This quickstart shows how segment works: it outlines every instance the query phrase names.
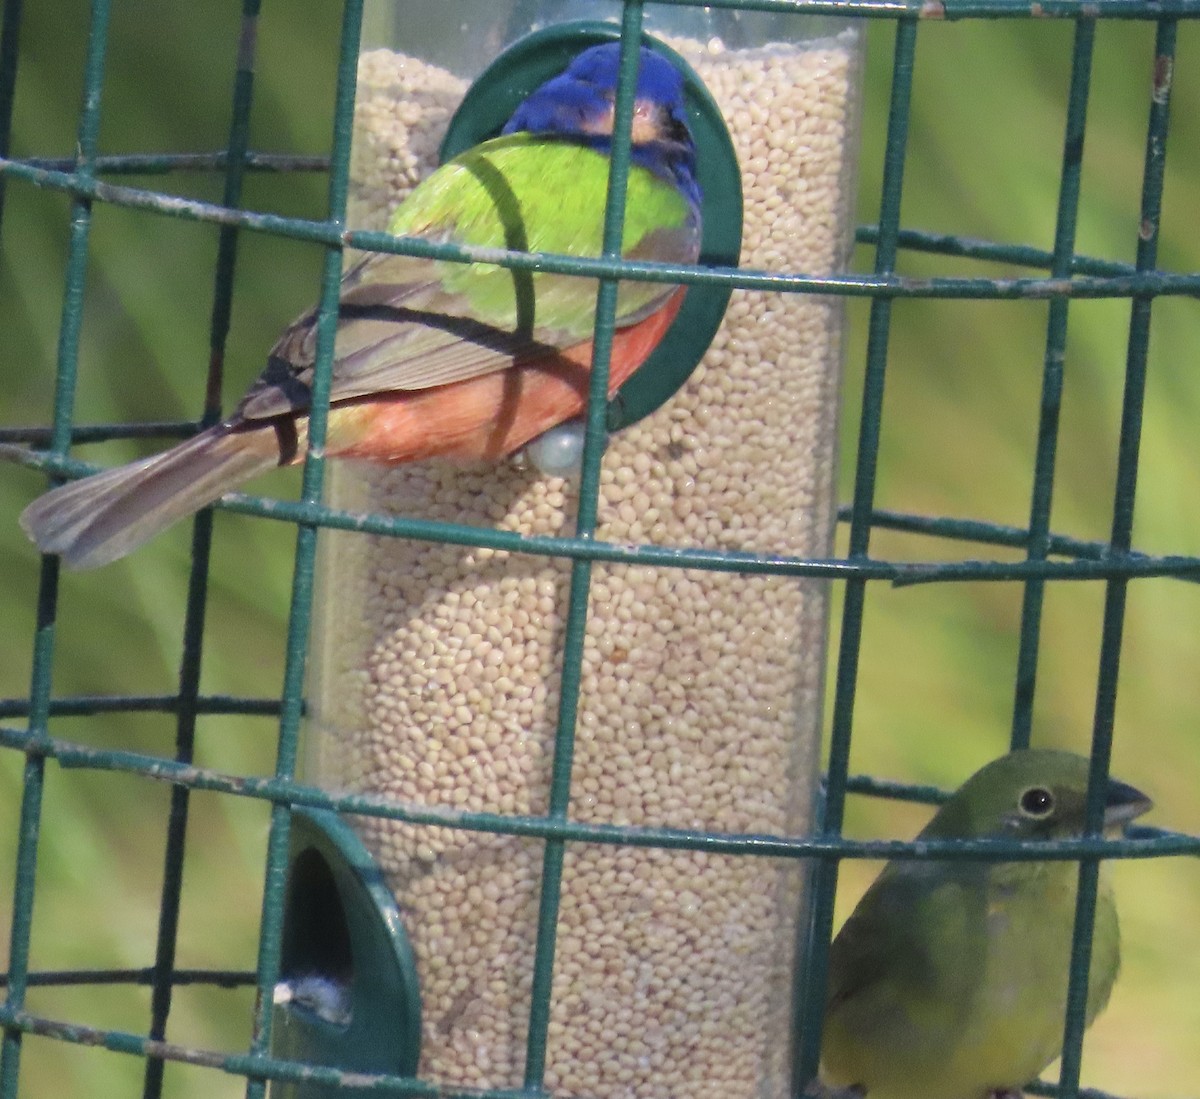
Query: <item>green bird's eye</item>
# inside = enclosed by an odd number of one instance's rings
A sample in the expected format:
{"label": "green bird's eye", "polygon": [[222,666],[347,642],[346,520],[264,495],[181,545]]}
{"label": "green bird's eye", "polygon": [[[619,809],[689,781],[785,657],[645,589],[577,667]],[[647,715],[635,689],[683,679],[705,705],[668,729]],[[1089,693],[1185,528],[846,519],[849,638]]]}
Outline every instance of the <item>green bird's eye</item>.
{"label": "green bird's eye", "polygon": [[1024,791],[1019,798],[1019,808],[1024,815],[1039,819],[1045,818],[1053,811],[1055,803],[1054,797],[1050,790],[1043,787],[1033,787]]}

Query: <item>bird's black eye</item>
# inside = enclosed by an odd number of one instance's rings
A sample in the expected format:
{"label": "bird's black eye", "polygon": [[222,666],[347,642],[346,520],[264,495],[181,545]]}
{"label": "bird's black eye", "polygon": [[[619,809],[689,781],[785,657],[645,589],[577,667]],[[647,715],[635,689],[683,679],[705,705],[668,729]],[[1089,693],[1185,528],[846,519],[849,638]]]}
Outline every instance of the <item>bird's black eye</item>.
{"label": "bird's black eye", "polygon": [[1049,815],[1054,810],[1055,800],[1051,791],[1043,787],[1032,787],[1022,793],[1019,800],[1019,808],[1025,816],[1041,819]]}

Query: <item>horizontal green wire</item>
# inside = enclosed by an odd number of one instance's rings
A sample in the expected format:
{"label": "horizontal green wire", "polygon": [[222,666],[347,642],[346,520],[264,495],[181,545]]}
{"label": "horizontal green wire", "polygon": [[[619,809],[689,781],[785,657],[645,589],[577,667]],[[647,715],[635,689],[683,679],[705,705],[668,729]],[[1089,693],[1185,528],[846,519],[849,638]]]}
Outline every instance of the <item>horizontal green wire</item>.
{"label": "horizontal green wire", "polygon": [[[1049,270],[1053,264],[1053,253],[1030,245],[999,243],[981,238],[913,229],[901,229],[898,235],[898,244],[902,250],[931,254],[935,254]],[[1105,277],[1117,277],[1135,275],[1139,272],[1134,264],[1084,255],[1073,254],[1070,265],[1072,273]],[[878,225],[870,224],[858,227],[854,239],[861,244],[876,244],[879,238]]]}
{"label": "horizontal green wire", "polygon": [[[936,517],[900,512],[888,509],[875,509],[871,514],[871,527],[881,529],[888,529],[944,539],[1018,548],[1026,547],[1030,536],[1028,528],[986,521],[947,517]],[[1051,532],[1049,536],[1049,550],[1053,555],[1106,561],[1111,553],[1110,543],[1079,539]],[[839,508],[838,517],[840,521],[849,521],[849,505]],[[1177,578],[1189,582],[1200,582],[1200,576],[1180,574]],[[1135,555],[1148,559],[1143,553]]]}
{"label": "horizontal green wire", "polygon": [[[177,421],[173,420],[91,425],[73,425],[70,431],[72,445],[110,441],[116,439],[163,438],[172,439],[189,437],[201,430],[204,425],[194,420]],[[42,426],[0,428],[0,446],[22,443],[37,447],[49,447],[52,429]],[[11,458],[13,452],[5,450]]]}
{"label": "horizontal green wire", "polygon": [[561,273],[584,277],[721,286],[775,292],[862,297],[941,299],[1038,300],[1057,297],[1111,298],[1200,295],[1200,273],[1182,274],[1158,271],[1106,276],[1075,276],[1071,278],[925,278],[851,274],[823,275],[783,274],[728,267],[701,267],[470,247],[367,231],[342,231],[330,223],[229,208],[143,189],[119,186],[62,172],[40,169],[22,161],[0,158],[0,175],[85,198],[185,219],[239,226],[247,230],[325,244],[462,263],[490,263],[517,270]]}
{"label": "horizontal green wire", "polygon": [[[327,528],[500,550],[536,556],[574,558],[620,564],[725,571],[743,574],[841,579],[854,578],[885,580],[901,585],[946,581],[1023,580],[1032,576],[1083,581],[1123,577],[1200,579],[1200,557],[1185,555],[1107,554],[1100,545],[1062,540],[1063,552],[1073,552],[1072,545],[1088,555],[1075,560],[899,562],[862,557],[814,559],[704,548],[620,544],[585,538],[522,535],[517,532],[406,517],[344,511],[323,506],[229,492],[216,506],[240,513],[294,524],[305,523]],[[70,476],[87,475],[99,467],[48,453],[12,449],[5,456],[30,467]],[[1001,544],[1008,544],[1018,529],[956,520],[909,517],[902,523],[942,535],[962,524],[959,533],[995,531]],[[883,513],[880,525],[902,525],[897,513]]]}
{"label": "horizontal green wire", "polygon": [[[53,987],[106,986],[121,984],[150,985],[157,975],[152,967],[128,969],[93,969],[38,971],[30,971],[26,978],[29,986]],[[256,978],[254,970],[180,969],[171,969],[171,983],[176,986],[191,985],[203,985],[231,989],[253,984]],[[7,985],[7,974],[0,972],[0,987]]]}
{"label": "horizontal green wire", "polygon": [[[1053,258],[1050,252],[1030,245],[1004,244],[980,238],[924,230],[904,229],[899,232],[898,243],[902,250],[1049,269]],[[228,165],[228,154],[220,151],[211,153],[127,154],[97,157],[94,171],[99,175],[165,174],[173,171],[208,172],[224,171]],[[328,157],[300,156],[248,152],[245,159],[245,167],[250,171],[295,172],[323,172],[328,170]],[[1106,277],[1137,274],[1134,264],[1074,254],[1071,265],[1074,273]],[[67,158],[26,157],[10,162],[48,171],[70,174],[75,163]],[[874,245],[879,241],[879,225],[869,224],[856,228],[856,243]]]}
{"label": "horizontal green wire", "polygon": [[1086,856],[1106,858],[1141,858],[1200,855],[1200,836],[1143,827],[1126,840],[1098,837],[1052,841],[1024,841],[1000,839],[926,841],[858,840],[826,836],[804,837],[698,831],[665,827],[629,826],[558,820],[532,815],[469,812],[438,806],[420,806],[374,794],[336,794],[300,782],[266,777],[234,775],[143,753],[100,748],[0,725],[0,745],[53,758],[63,767],[135,774],[161,781],[250,798],[425,825],[525,837],[763,857],[805,858],[820,855],[870,859],[1003,859],[1007,861],[1077,860]]}
{"label": "horizontal green wire", "polygon": [[[287,509],[295,508],[308,521],[332,528],[445,542],[453,535],[459,544],[547,555],[583,556],[601,560],[626,561],[632,548],[582,539],[529,539],[492,529],[303,506],[268,498],[233,492],[215,506],[235,512],[288,521]],[[927,516],[877,508],[871,515],[872,526],[933,537],[1017,548],[1025,547],[1029,536],[1026,528],[979,520]],[[989,571],[980,571],[984,564],[991,570],[1014,567],[1004,563],[938,563],[866,561],[858,558],[820,562],[849,570],[844,574],[891,580],[900,585],[947,579],[996,579]],[[763,566],[763,571],[788,571],[788,564],[814,564],[780,556],[767,565],[762,557],[734,552],[643,546],[639,564],[665,564],[678,567],[720,568],[708,558],[744,560]],[[1050,534],[1051,553],[1101,563],[1100,572],[1081,572],[1077,579],[1105,578],[1118,564],[1107,543]],[[1140,563],[1144,576],[1163,576],[1200,583],[1200,558],[1188,556],[1157,557],[1134,551],[1121,560]],[[29,467],[70,476],[85,476],[102,468],[82,461],[22,450],[8,452],[7,457]],[[44,429],[20,428],[0,431],[0,443],[16,438],[31,439]],[[123,425],[94,425],[86,431],[98,438],[117,437]],[[171,438],[179,427],[196,428],[190,421],[169,424]],[[838,509],[838,520],[845,522],[850,517],[848,504]],[[667,554],[670,560],[649,560]],[[890,567],[897,575],[880,572]],[[945,573],[966,568],[966,573]],[[1070,565],[1056,563],[1057,570]],[[0,702],[0,717],[6,713]],[[693,556],[704,552],[704,560]],[[161,433],[147,430],[147,436]]]}
{"label": "horizontal green wire", "polygon": [[[153,1041],[132,1033],[65,1022],[26,1012],[19,1012],[0,1006],[0,1024],[30,1034],[144,1058],[149,1056],[221,1071],[231,1075],[259,1077],[374,1094],[410,1095],[423,1099],[547,1099],[548,1092],[516,1089],[476,1089],[439,1085],[408,1077],[349,1071],[263,1056],[232,1054],[162,1041]],[[1079,1099],[1119,1099],[1109,1093],[1082,1087],[1077,1093]],[[1039,1095],[1057,1095],[1059,1090],[1052,1085],[1038,1083],[1025,1089]]]}
{"label": "horizontal green wire", "polygon": [[580,558],[617,564],[697,569],[745,574],[844,579],[852,576],[909,584],[948,580],[1019,580],[1034,576],[1079,580],[1096,580],[1122,576],[1195,578],[1200,575],[1200,558],[1180,555],[1156,556],[1132,553],[1098,560],[1038,561],[895,562],[868,558],[827,558],[811,559],[706,548],[619,544],[592,539],[522,535],[514,532],[403,517],[346,512],[324,507],[230,494],[221,503],[230,510],[288,522],[312,522],[325,527],[551,557]]}
{"label": "horizontal green wire", "polygon": [[[1200,5],[1194,0],[1050,0],[705,0],[705,6],[720,9],[831,16],[894,19],[905,17],[938,21],[975,18],[1066,19],[1091,18],[1097,19],[1156,20],[1164,16],[1195,18],[1200,12]],[[696,7],[696,0],[656,0],[657,4]]]}
{"label": "horizontal green wire", "polygon": [[[175,171],[188,172],[224,172],[229,168],[230,158],[227,150],[219,150],[206,153],[146,153],[99,156],[93,162],[93,170],[100,175],[135,175],[164,174]],[[275,154],[248,151],[242,159],[243,168],[257,172],[328,172],[329,157],[313,155]],[[40,168],[53,171],[70,172],[76,164],[72,158],[24,157],[21,162]]]}
{"label": "horizontal green wire", "polygon": [[440,1086],[411,1078],[358,1072],[305,1064],[264,1055],[234,1054],[149,1039],[129,1032],[104,1029],[52,1019],[0,1005],[0,1025],[27,1033],[144,1058],[150,1057],[218,1070],[241,1077],[262,1078],[376,1093],[413,1095],[427,1099],[532,1099],[543,1094],[516,1090],[486,1090]]}
{"label": "horizontal green wire", "polygon": [[[89,716],[102,713],[132,713],[137,712],[176,713],[184,706],[198,714],[211,715],[278,716],[281,704],[278,698],[260,699],[220,695],[202,695],[194,699],[181,700],[178,695],[116,695],[110,696],[84,695],[51,699],[48,703],[49,716]],[[29,716],[30,704],[27,698],[0,699],[0,718]]]}

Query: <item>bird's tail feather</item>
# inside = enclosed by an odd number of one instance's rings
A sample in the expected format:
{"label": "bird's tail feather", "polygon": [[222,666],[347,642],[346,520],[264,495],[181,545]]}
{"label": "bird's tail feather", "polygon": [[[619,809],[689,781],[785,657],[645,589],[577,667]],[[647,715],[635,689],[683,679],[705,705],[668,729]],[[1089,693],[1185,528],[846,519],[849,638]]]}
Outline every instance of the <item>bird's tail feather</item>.
{"label": "bird's tail feather", "polygon": [[124,556],[173,523],[203,508],[243,481],[278,464],[279,446],[275,431],[269,427],[233,432],[218,425],[164,452],[57,487],[38,498],[20,515],[21,526],[42,552],[60,554],[65,564],[74,569],[95,568]]}

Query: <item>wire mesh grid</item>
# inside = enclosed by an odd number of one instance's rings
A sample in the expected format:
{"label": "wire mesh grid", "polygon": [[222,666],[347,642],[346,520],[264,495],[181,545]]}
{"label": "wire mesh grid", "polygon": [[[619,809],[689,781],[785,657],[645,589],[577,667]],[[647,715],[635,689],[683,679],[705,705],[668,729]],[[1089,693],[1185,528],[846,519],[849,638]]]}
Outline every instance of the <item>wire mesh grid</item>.
{"label": "wire mesh grid", "polygon": [[[228,144],[217,156],[102,156],[98,138],[112,0],[92,0],[76,156],[69,162],[8,158],[23,5],[7,0],[0,40],[0,186],[36,186],[70,196],[69,238],[52,424],[46,430],[3,433],[6,441],[36,444],[26,463],[55,477],[76,476],[90,468],[67,456],[72,444],[104,438],[185,435],[218,419],[239,237],[250,230],[324,246],[310,448],[298,503],[234,495],[221,506],[295,524],[296,542],[282,690],[278,700],[206,696],[199,690],[213,521],[209,510],[195,520],[178,689],[168,696],[61,697],[53,692],[52,671],[59,611],[59,565],[51,556],[41,562],[29,697],[0,702],[0,746],[24,757],[0,1066],[0,1099],[19,1096],[21,1053],[28,1035],[104,1048],[144,1059],[144,1095],[164,1094],[164,1065],[179,1061],[245,1077],[247,1096],[262,1096],[269,1080],[306,1080],[399,1094],[436,1095],[449,1090],[418,1079],[378,1076],[348,1080],[336,1070],[286,1062],[270,1056],[272,990],[279,976],[287,849],[292,808],[302,806],[536,838],[545,846],[524,1089],[487,1093],[499,1097],[542,1093],[563,857],[571,843],[621,844],[809,860],[814,871],[804,972],[798,986],[797,1081],[815,1072],[839,861],[848,858],[969,857],[1078,859],[1080,877],[1063,1061],[1057,1085],[1036,1085],[1037,1094],[1101,1095],[1079,1087],[1087,969],[1100,857],[1145,858],[1200,853],[1200,838],[1143,827],[1119,842],[1100,838],[1129,583],[1146,577],[1198,578],[1200,558],[1135,552],[1132,530],[1152,307],[1159,297],[1200,293],[1200,278],[1158,269],[1158,233],[1178,21],[1200,14],[1192,2],[1046,0],[1032,8],[1005,0],[793,3],[788,0],[728,1],[717,6],[895,21],[896,30],[879,223],[859,230],[859,241],[875,246],[872,273],[816,277],[793,271],[671,270],[682,282],[870,298],[865,371],[851,502],[840,514],[849,534],[846,556],[818,560],[600,543],[595,532],[607,365],[615,312],[615,275],[661,270],[616,260],[628,141],[616,140],[603,260],[507,258],[504,263],[600,277],[596,349],[576,536],[531,540],[505,532],[378,515],[351,515],[321,506],[323,440],[343,246],[470,261],[461,250],[344,228],[362,0],[347,0],[341,28],[326,220],[310,220],[242,210],[243,184],[257,170],[313,171],[326,161],[255,154],[249,146],[259,2],[244,0]],[[324,527],[570,558],[571,584],[549,811],[537,817],[418,809],[368,795],[336,795],[295,781],[317,541]],[[739,835],[580,823],[570,815],[572,751],[591,569],[594,562],[621,562],[834,580],[845,586],[820,828],[808,836]],[[841,836],[847,793],[936,802],[939,791],[850,775],[850,749],[866,597],[873,585],[1019,581],[1024,591],[1011,744],[1029,744],[1046,583],[1090,580],[1104,587],[1086,838],[1049,846],[971,842],[911,844],[847,839]],[[1035,14],[1073,20],[1074,38],[1054,246],[1051,252],[904,230],[900,213],[918,27],[927,19],[1027,17]],[[882,511],[874,506],[892,309],[898,299],[1046,299],[1049,304],[1032,504],[1027,528]],[[219,225],[207,398],[200,421],[83,428],[73,419],[92,215],[103,205]],[[154,960],[144,970],[34,970],[31,966],[37,861],[46,787],[51,767],[108,771],[171,785]],[[1068,310],[1078,298],[1127,298],[1130,311],[1116,487],[1108,540],[1093,543],[1056,534],[1050,527]],[[1097,25],[1107,19],[1152,20],[1156,29],[1136,259],[1130,266],[1075,254],[1083,143]],[[253,972],[181,969],[176,957],[190,800],[197,790],[270,803],[257,964]],[[257,987],[253,1033],[247,1052],[234,1055],[165,1041],[173,990],[191,983]],[[151,1018],[144,1033],[100,1028],[32,1013],[26,1006],[30,987],[129,981],[151,987]],[[278,719],[275,773],[264,778],[196,766],[196,720],[212,714],[251,714]],[[50,735],[55,718],[141,711],[172,713],[177,735],[172,756],[106,748]],[[873,557],[871,534],[882,527],[1021,550],[1021,559],[915,563]],[[900,249],[999,261],[1047,273],[1018,278],[904,277],[895,273]],[[225,190],[217,204],[111,183],[110,176],[185,169],[222,172]],[[643,4],[627,0],[620,15],[626,40],[640,33]],[[632,101],[627,64],[616,109],[627,133]]]}

